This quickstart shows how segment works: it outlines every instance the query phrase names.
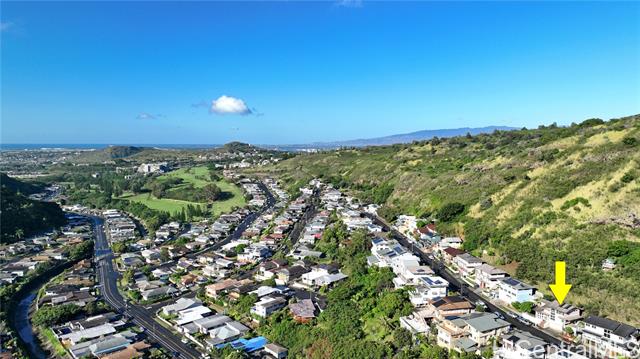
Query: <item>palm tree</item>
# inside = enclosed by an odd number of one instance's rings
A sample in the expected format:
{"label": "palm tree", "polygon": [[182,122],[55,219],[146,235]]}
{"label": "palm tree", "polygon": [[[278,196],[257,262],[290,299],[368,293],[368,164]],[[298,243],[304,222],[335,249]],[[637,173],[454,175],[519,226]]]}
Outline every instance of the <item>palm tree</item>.
{"label": "palm tree", "polygon": [[16,229],[15,233],[15,237],[19,239],[22,239],[24,235],[24,230],[20,228],[19,228],[17,229]]}

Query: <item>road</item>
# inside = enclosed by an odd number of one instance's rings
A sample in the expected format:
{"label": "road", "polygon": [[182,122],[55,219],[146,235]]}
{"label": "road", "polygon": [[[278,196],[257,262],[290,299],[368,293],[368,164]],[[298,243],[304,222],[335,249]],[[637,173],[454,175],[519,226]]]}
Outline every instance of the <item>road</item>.
{"label": "road", "polygon": [[535,327],[527,325],[510,316],[508,312],[504,310],[483,298],[475,292],[465,283],[447,271],[443,263],[438,260],[429,258],[426,254],[409,241],[403,234],[393,229],[381,217],[370,215],[372,219],[390,233],[392,238],[396,240],[405,247],[409,249],[425,263],[429,265],[434,270],[435,274],[439,275],[450,283],[450,288],[459,292],[461,296],[465,297],[474,303],[483,302],[486,306],[488,311],[501,314],[508,323],[513,327],[531,334],[544,340],[553,345],[569,349],[569,345],[558,338],[551,335]]}
{"label": "road", "polygon": [[[204,253],[217,250],[230,242],[241,238],[244,231],[261,215],[266,211],[275,205],[275,198],[265,185],[259,182],[259,186],[265,194],[266,198],[265,205],[258,211],[252,212],[245,217],[232,232],[225,238],[201,250],[186,254],[184,257],[193,259]],[[171,260],[153,268],[168,268],[174,266],[177,262],[177,260]]]}
{"label": "road", "polygon": [[[109,246],[104,229],[104,222],[101,218],[93,216],[96,239],[95,244],[95,257],[98,268],[98,276],[102,293],[106,302],[119,312],[132,319],[134,323],[144,328],[147,334],[176,356],[192,359],[201,358],[201,353],[192,347],[182,342],[180,337],[158,323],[154,319],[155,314],[153,308],[150,310],[127,302],[119,292],[117,287],[118,273],[113,266],[113,254]],[[203,252],[217,249],[233,240],[240,238],[243,232],[260,215],[275,204],[275,199],[263,183],[259,183],[267,198],[265,206],[259,211],[250,213],[227,238],[200,252],[190,254],[194,257]]]}
{"label": "road", "polygon": [[294,227],[289,235],[292,247],[295,247],[295,245],[299,239],[305,227],[312,218],[316,215],[318,211],[318,206],[320,191],[316,188],[313,193],[310,199],[310,205],[305,211],[302,217],[295,223]]}
{"label": "road", "polygon": [[94,221],[96,238],[95,256],[98,267],[98,276],[101,287],[101,291],[106,302],[119,312],[132,319],[134,323],[146,329],[146,333],[164,347],[171,352],[185,358],[196,359],[201,357],[200,353],[192,347],[182,342],[180,338],[168,329],[159,324],[155,321],[153,312],[132,304],[127,303],[118,291],[117,286],[118,273],[113,269],[113,254],[109,246],[104,230],[104,223],[102,219],[97,217],[92,217]]}

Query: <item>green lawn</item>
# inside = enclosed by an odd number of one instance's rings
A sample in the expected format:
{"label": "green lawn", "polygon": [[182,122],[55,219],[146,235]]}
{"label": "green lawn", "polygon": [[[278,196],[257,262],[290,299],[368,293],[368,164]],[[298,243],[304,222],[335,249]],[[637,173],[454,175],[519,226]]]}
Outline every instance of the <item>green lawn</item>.
{"label": "green lawn", "polygon": [[363,329],[366,335],[366,338],[373,341],[382,341],[386,339],[390,332],[390,330],[384,319],[376,317],[371,317],[364,320]]}
{"label": "green lawn", "polygon": [[198,166],[200,167],[183,168],[170,172],[159,177],[158,179],[160,182],[164,178],[175,178],[175,177],[183,179],[184,182],[193,184],[193,186],[197,188],[202,187],[211,182],[209,179],[209,170],[203,166]]}
{"label": "green lawn", "polygon": [[[174,213],[180,211],[188,205],[205,206],[206,204],[166,198],[159,199],[155,197],[150,193],[143,193],[138,195],[126,194],[119,198],[141,203],[153,209]],[[234,184],[228,182],[224,180],[214,182],[222,192],[226,192],[232,195],[230,198],[220,201],[216,201],[212,203],[212,211],[214,215],[230,212],[233,207],[243,207],[246,202],[240,188]],[[208,180],[209,176],[209,171],[205,166],[200,167],[184,168],[162,175],[157,179],[161,182],[163,178],[174,177],[182,178],[185,183],[191,183],[196,188],[202,187],[212,182]],[[180,185],[173,188],[179,188],[185,185]]]}
{"label": "green lawn", "polygon": [[150,193],[143,193],[136,195],[124,195],[119,198],[141,203],[152,209],[164,211],[173,213],[178,212],[187,207],[188,204],[195,205],[202,205],[202,204],[185,201],[164,198],[159,200]]}

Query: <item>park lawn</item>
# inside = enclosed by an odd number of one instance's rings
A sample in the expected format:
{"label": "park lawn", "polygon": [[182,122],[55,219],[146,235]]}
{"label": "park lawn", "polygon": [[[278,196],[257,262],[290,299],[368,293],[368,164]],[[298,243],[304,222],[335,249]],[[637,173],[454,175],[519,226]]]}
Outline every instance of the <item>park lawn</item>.
{"label": "park lawn", "polygon": [[[185,168],[181,168],[177,170],[164,174],[157,179],[161,181],[165,178],[170,178],[175,177],[180,178],[186,183],[191,183],[194,187],[199,188],[203,187],[211,182],[209,179],[209,171],[207,167],[203,166],[199,166],[197,167]],[[180,186],[175,187],[179,188]]]}
{"label": "park lawn", "polygon": [[43,328],[43,333],[50,343],[55,351],[56,355],[59,357],[66,357],[67,352],[50,328]]}
{"label": "park lawn", "polygon": [[[159,199],[155,197],[150,193],[145,193],[134,195],[128,193],[119,198],[141,203],[152,209],[173,213],[180,212],[184,207],[185,211],[188,205],[202,206],[206,206],[206,203],[199,203],[173,199],[165,198]],[[232,194],[230,198],[220,201],[211,202],[211,210],[214,216],[224,213],[231,212],[233,207],[243,207],[246,203],[244,196],[240,188],[233,184],[223,180],[214,182],[222,191]]]}
{"label": "park lawn", "polygon": [[135,195],[125,195],[119,198],[131,201],[141,203],[152,209],[173,213],[180,212],[184,207],[185,211],[188,205],[202,206],[203,204],[179,200],[165,198],[159,199],[154,196],[150,193],[142,193]]}

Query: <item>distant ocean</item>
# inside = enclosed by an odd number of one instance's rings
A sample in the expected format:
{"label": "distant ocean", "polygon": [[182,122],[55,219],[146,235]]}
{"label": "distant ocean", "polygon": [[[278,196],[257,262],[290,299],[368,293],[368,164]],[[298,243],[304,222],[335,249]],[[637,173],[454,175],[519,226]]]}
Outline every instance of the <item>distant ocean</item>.
{"label": "distant ocean", "polygon": [[146,147],[170,149],[209,149],[222,147],[222,145],[216,144],[125,144],[121,145],[99,144],[0,144],[0,150],[5,151],[28,150],[53,150],[57,149],[60,150],[67,149],[80,150],[103,149],[112,146],[127,146]]}

